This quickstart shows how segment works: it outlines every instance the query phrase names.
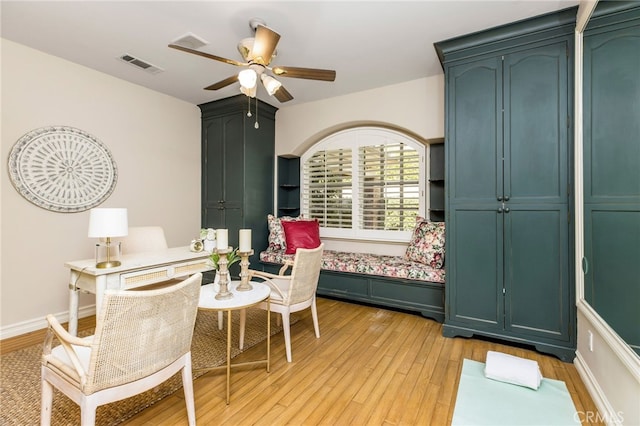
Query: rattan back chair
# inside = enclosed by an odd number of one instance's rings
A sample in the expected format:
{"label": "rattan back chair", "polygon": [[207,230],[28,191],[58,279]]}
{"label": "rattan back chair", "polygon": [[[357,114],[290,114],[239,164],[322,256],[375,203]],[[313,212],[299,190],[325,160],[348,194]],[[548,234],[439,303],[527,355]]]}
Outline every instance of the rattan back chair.
{"label": "rattan back chair", "polygon": [[[280,270],[278,275],[258,271],[250,270],[250,279],[259,278],[268,283],[272,289],[270,297],[270,311],[282,314],[282,319],[287,361],[292,363],[290,328],[290,313],[300,311],[310,307],[311,308],[315,334],[318,339],[320,335],[316,303],[316,293],[320,271],[322,263],[323,243],[315,249],[307,249],[297,248],[293,263],[286,263]],[[291,265],[291,275],[286,275],[287,269]],[[262,303],[261,307],[266,309],[267,303]]]}
{"label": "rattan back chair", "polygon": [[[142,291],[106,290],[101,311],[97,313],[95,335],[83,338],[79,338],[68,333],[52,314],[48,316],[49,327],[44,346],[41,371],[42,387],[41,425],[50,425],[54,386],[81,407],[81,425],[94,425],[97,406],[133,396],[159,385],[181,370],[189,425],[195,425],[195,408],[194,404],[190,348],[197,311],[202,275],[198,273],[176,284],[159,289]],[[59,341],[60,345],[52,348],[54,337]]]}

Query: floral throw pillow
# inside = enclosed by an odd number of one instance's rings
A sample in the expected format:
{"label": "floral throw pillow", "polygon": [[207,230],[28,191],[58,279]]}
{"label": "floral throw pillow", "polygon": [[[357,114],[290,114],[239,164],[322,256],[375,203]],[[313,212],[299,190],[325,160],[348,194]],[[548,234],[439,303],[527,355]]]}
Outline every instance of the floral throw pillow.
{"label": "floral throw pillow", "polygon": [[412,237],[405,254],[406,259],[425,264],[433,268],[438,269],[442,268],[444,263],[445,251],[445,222],[432,222],[420,217],[416,217],[416,225]]}
{"label": "floral throw pillow", "polygon": [[295,220],[295,218],[288,217],[278,218],[273,215],[269,214],[267,220],[268,218],[268,227],[269,231],[268,244],[268,249],[273,251],[286,250],[286,242],[284,232],[281,223],[281,219],[290,220]]}

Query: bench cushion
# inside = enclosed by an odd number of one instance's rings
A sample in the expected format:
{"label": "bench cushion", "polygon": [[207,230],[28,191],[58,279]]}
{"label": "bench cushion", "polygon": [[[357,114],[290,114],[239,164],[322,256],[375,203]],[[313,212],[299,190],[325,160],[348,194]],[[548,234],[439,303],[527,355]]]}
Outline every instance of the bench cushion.
{"label": "bench cushion", "polygon": [[[340,272],[345,272],[374,275],[439,283],[445,284],[445,270],[431,267],[422,263],[409,260],[402,256],[392,256],[363,253],[356,253],[324,250],[323,255],[322,269]],[[287,260],[293,261],[295,254],[285,254],[284,250],[268,250],[260,252],[260,260],[267,263],[282,264]]]}

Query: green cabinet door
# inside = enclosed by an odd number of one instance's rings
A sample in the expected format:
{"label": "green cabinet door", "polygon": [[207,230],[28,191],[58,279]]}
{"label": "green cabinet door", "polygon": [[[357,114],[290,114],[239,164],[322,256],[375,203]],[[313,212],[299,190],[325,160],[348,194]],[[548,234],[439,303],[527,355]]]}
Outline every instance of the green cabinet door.
{"label": "green cabinet door", "polygon": [[504,78],[503,98],[504,102],[504,195],[508,205],[525,203],[530,205],[547,204],[566,204],[568,199],[568,152],[570,148],[568,118],[570,111],[568,107],[569,86],[568,51],[567,43],[562,42],[510,54],[504,56],[503,70]]}
{"label": "green cabinet door", "polygon": [[572,314],[573,293],[569,275],[570,258],[568,249],[567,206],[540,205],[533,207],[516,206],[504,215],[505,237],[504,241],[505,263],[505,329],[516,336],[526,336],[532,340],[543,339],[550,341],[570,342],[575,324]]}
{"label": "green cabinet door", "polygon": [[496,198],[502,191],[502,72],[501,57],[492,57],[468,63],[447,68],[447,97],[448,133],[445,145],[447,194],[447,228],[446,239],[447,255],[446,314],[445,331],[447,324],[488,329],[502,329],[504,310],[502,287],[503,256],[502,251],[502,216],[498,213],[499,203]]}
{"label": "green cabinet door", "polygon": [[216,228],[225,223],[224,211],[221,207],[221,203],[224,199],[224,177],[225,175],[223,167],[224,163],[223,156],[223,136],[222,118],[217,117],[208,119],[202,121],[202,201],[201,205],[202,213],[202,226]]}
{"label": "green cabinet door", "polygon": [[243,209],[242,197],[243,197],[244,176],[241,164],[243,157],[244,144],[237,141],[242,141],[243,127],[243,120],[240,115],[236,114],[208,119],[203,122],[203,156],[204,160],[202,218],[203,227],[239,229],[242,225]]}
{"label": "green cabinet door", "polygon": [[584,169],[584,198],[585,298],[596,311],[636,353],[640,354],[640,21],[636,9],[634,19],[611,26],[586,31],[584,41],[584,136],[583,147]]}
{"label": "green cabinet door", "polygon": [[505,329],[515,334],[568,342],[576,323],[570,315],[572,309],[570,272],[569,225],[568,217],[569,195],[568,187],[569,173],[570,130],[567,122],[569,86],[568,52],[567,43],[560,42],[505,55],[503,68],[504,80],[503,98],[504,102],[504,248]]}
{"label": "green cabinet door", "polygon": [[492,207],[495,203],[497,195],[502,193],[502,66],[500,57],[492,57],[469,63],[448,67],[447,72],[446,92],[447,100],[448,134],[445,146],[448,175],[446,179],[448,199],[451,208],[460,203],[489,203]]}
{"label": "green cabinet door", "polygon": [[[445,288],[446,315],[445,331],[448,325],[488,330],[501,330],[503,326],[504,308],[502,288],[503,261],[502,216],[496,209],[481,209],[476,206],[457,206],[449,211],[449,225],[447,225],[447,282]],[[466,335],[473,334],[461,332]]]}

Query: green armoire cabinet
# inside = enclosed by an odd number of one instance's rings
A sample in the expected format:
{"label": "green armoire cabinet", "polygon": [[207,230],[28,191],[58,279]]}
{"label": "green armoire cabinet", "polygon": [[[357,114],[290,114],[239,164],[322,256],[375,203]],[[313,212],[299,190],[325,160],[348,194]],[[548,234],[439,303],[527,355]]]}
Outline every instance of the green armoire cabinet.
{"label": "green armoire cabinet", "polygon": [[[255,109],[255,102],[252,98],[252,117],[247,116],[248,103],[245,94],[199,105],[202,121],[202,227],[225,228],[229,230],[229,244],[235,248],[239,245],[239,229],[252,229],[252,245],[255,253],[250,259],[251,265],[257,265],[259,252],[268,246],[267,215],[273,211],[274,195],[275,115],[277,108],[259,101],[257,115]],[[255,129],[256,115],[260,127]]]}
{"label": "green armoire cabinet", "polygon": [[566,361],[572,360],[575,347],[575,324],[574,281],[572,276],[571,221],[572,132],[570,120],[572,109],[573,9],[435,44],[445,68],[446,132],[445,136],[447,252],[446,266],[447,270],[444,335],[449,337],[481,335],[535,346],[540,351],[553,354]]}
{"label": "green armoire cabinet", "polygon": [[584,260],[585,298],[594,309],[633,350],[640,355],[640,7],[637,2],[605,2],[599,4],[584,34],[584,68],[583,85],[584,91],[583,173],[584,191]]}

